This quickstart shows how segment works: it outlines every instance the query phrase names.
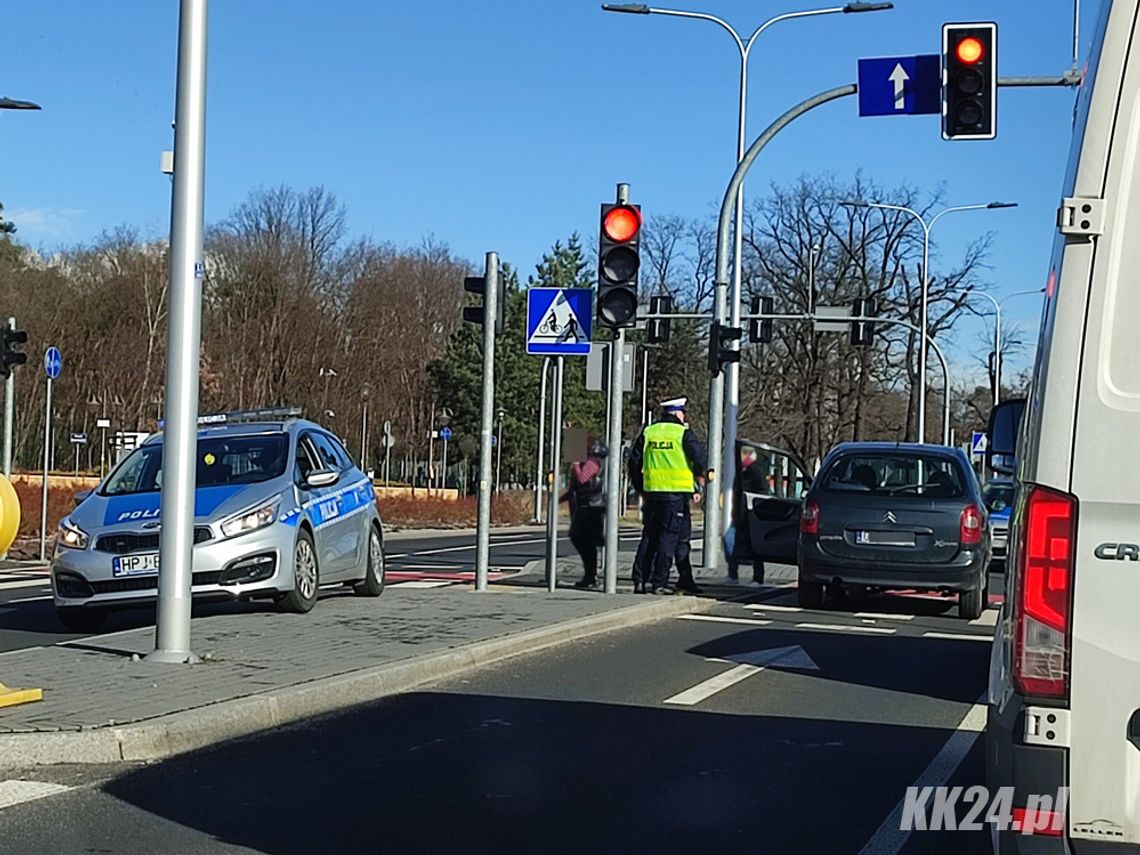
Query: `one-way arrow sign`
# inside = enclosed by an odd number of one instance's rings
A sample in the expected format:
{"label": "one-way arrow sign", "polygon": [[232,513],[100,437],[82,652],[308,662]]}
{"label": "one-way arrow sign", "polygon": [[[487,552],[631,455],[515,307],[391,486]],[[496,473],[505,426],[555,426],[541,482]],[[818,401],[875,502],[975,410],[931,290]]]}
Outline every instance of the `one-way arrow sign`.
{"label": "one-way arrow sign", "polygon": [[698,684],[665,700],[664,704],[693,706],[751,676],[771,667],[799,670],[819,670],[818,665],[799,645],[734,654],[712,661],[722,661],[739,663],[733,668]]}
{"label": "one-way arrow sign", "polygon": [[862,117],[893,115],[941,114],[941,58],[937,55],[920,55],[917,56],[859,59],[858,72],[859,113]]}

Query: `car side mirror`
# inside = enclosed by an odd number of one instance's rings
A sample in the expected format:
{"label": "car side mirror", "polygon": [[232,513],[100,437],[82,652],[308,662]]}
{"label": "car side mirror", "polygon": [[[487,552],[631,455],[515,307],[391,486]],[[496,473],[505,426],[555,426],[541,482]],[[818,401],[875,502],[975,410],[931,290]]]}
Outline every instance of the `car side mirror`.
{"label": "car side mirror", "polygon": [[340,479],[340,472],[334,469],[319,469],[311,472],[306,479],[306,486],[313,488],[321,488],[334,485]]}
{"label": "car side mirror", "polygon": [[1004,474],[1012,474],[1016,468],[1016,447],[1021,423],[1027,403],[1025,399],[1013,399],[998,404],[991,412],[987,433],[986,462],[991,470]]}
{"label": "car side mirror", "polygon": [[74,497],[74,504],[76,508],[91,495],[94,491],[90,489],[77,491]]}

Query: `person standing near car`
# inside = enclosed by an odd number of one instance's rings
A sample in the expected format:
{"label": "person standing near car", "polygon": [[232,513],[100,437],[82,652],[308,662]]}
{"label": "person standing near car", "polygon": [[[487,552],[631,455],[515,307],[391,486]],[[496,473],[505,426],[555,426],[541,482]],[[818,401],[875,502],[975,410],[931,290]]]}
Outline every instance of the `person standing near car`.
{"label": "person standing near car", "polygon": [[588,446],[586,460],[572,464],[568,489],[560,498],[560,502],[568,501],[570,505],[571,519],[569,538],[582,559],[584,570],[583,578],[575,584],[575,588],[592,588],[597,586],[598,549],[603,543],[606,498],[604,490],[604,461],[608,453],[607,446],[592,437]]}
{"label": "person standing near car", "polygon": [[686,423],[687,398],[676,398],[662,403],[662,419],[646,427],[632,449],[630,459],[630,480],[645,499],[643,514],[645,554],[649,576],[646,593],[670,594],[675,591],[669,584],[672,564],[676,561],[678,568],[678,590],[689,593],[701,593],[693,578],[689,559],[691,534],[690,500],[700,502],[698,485],[704,485],[708,454],[703,445]]}

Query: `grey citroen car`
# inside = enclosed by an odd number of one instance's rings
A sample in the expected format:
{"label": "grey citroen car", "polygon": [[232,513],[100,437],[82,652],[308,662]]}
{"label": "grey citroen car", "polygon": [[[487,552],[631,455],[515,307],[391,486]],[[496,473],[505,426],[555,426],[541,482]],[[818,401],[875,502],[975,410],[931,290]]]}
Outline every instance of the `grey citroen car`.
{"label": "grey citroen car", "polygon": [[803,501],[799,537],[799,598],[801,606],[818,607],[829,587],[857,586],[878,589],[905,589],[959,594],[959,615],[975,620],[986,605],[987,569],[990,557],[990,532],[977,478],[964,453],[959,449],[930,445],[883,443],[848,443],[837,446],[826,458]]}
{"label": "grey citroen car", "polygon": [[[363,596],[379,596],[384,589],[385,573],[381,522],[371,482],[355,465],[340,439],[319,425],[299,418],[298,408],[213,415],[200,419],[198,432],[192,591],[195,598],[272,599],[283,611],[306,612],[314,607],[321,585],[344,583]],[[96,631],[110,609],[154,602],[158,584],[163,437],[160,432],[148,438],[116,466],[96,489],[81,497],[75,509],[61,521],[51,565],[54,601],[58,616],[67,630]]]}

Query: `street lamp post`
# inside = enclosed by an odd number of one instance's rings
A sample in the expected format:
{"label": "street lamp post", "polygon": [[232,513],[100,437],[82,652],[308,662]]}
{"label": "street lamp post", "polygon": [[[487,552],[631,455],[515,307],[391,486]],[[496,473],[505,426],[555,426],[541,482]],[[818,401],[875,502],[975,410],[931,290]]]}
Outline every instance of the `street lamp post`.
{"label": "street lamp post", "polygon": [[1044,293],[1045,288],[1014,292],[999,300],[987,293],[978,291],[960,292],[972,296],[979,296],[987,299],[994,305],[995,325],[994,331],[993,396],[993,404],[995,408],[1000,402],[1000,389],[1002,364],[1001,359],[1001,346],[1002,324],[1001,317],[1002,307],[1006,301],[1018,297]]}
{"label": "street lamp post", "polygon": [[[15,401],[14,372],[10,372],[5,382],[4,395],[4,413],[2,467],[5,477],[10,477],[12,455]],[[0,110],[41,110],[40,105],[30,101],[19,100],[2,97],[0,101]],[[10,329],[16,329],[15,318],[9,318],[8,325]]]}
{"label": "street lamp post", "polygon": [[[718,25],[732,36],[740,61],[739,73],[736,166],[744,159],[746,148],[746,110],[748,75],[748,61],[752,48],[760,34],[777,23],[788,20],[840,13],[847,14],[890,10],[894,7],[892,2],[852,2],[846,4],[779,14],[765,21],[746,39],[731,25],[721,18],[708,13],[652,7],[645,4],[602,4],[603,11],[648,15],[653,14],[707,21]],[[732,465],[739,407],[739,364],[728,363],[723,374],[717,373],[710,378],[709,441],[711,456],[710,465],[716,467],[715,456],[722,456],[726,471]],[[742,295],[743,204],[744,185],[741,181],[735,200],[733,274],[730,299],[722,283],[718,282],[715,289],[714,320],[718,323],[738,327],[741,321]],[[731,491],[723,492],[725,523],[731,516]],[[725,406],[725,384],[728,389],[727,410]]]}
{"label": "street lamp post", "polygon": [[934,226],[942,217],[951,213],[976,210],[999,209],[1017,207],[1017,203],[997,202],[949,207],[941,211],[928,220],[915,210],[906,206],[857,200],[841,202],[846,207],[872,208],[895,211],[908,214],[917,220],[924,232],[922,273],[921,283],[920,328],[923,334],[919,336],[918,396],[917,443],[926,442],[925,421],[926,397],[926,371],[928,347],[928,339],[926,333],[928,328],[929,261],[930,236]]}

